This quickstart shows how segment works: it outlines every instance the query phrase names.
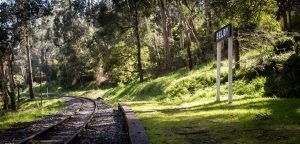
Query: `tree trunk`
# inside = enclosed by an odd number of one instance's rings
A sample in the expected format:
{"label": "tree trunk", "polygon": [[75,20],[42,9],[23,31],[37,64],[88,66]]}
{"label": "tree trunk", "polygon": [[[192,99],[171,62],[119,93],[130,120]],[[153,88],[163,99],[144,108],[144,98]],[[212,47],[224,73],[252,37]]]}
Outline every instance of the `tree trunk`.
{"label": "tree trunk", "polygon": [[292,26],[292,17],[291,10],[289,10],[288,13],[288,24],[289,22],[288,27],[288,31],[291,32],[293,31]]}
{"label": "tree trunk", "polygon": [[140,42],[139,27],[139,16],[137,8],[137,0],[135,0],[134,5],[135,3],[135,8],[134,6],[135,12],[135,27],[134,25],[135,30],[136,42],[138,52],[137,54],[138,66],[139,76],[140,82],[143,82],[144,78],[143,77],[142,60],[141,59],[141,46]]}
{"label": "tree trunk", "polygon": [[213,51],[213,39],[212,34],[213,36],[212,27],[212,20],[211,13],[210,0],[205,0],[205,14],[206,20],[207,36],[206,35],[208,42],[208,48],[207,46],[208,51]]}
{"label": "tree trunk", "polygon": [[160,10],[162,18],[162,28],[163,32],[164,46],[164,59],[163,68],[163,72],[169,71],[170,69],[170,57],[171,59],[170,51],[168,35],[168,26],[167,17],[166,2],[167,4],[166,0],[160,0],[159,2]]}
{"label": "tree trunk", "polygon": [[193,19],[191,16],[187,18],[184,15],[182,10],[181,9],[182,2],[183,2],[184,5],[191,11],[190,5],[189,1],[186,0],[182,1],[181,3],[181,1],[177,0],[178,10],[179,13],[181,18],[181,22],[183,26],[184,30],[186,34],[186,36],[189,40],[189,45],[187,48],[188,58],[190,71],[193,67],[193,63],[191,50],[192,42],[196,44],[199,51],[198,55],[197,53],[198,58],[202,61],[204,57],[204,54],[202,49],[201,48],[200,43],[197,37],[197,31],[194,24]]}
{"label": "tree trunk", "polygon": [[170,7],[170,2],[169,4],[167,0],[166,0],[165,7],[166,14],[167,24],[167,28],[168,38],[173,39],[172,30],[172,21],[171,23],[172,19],[171,17],[172,15],[172,11]]}
{"label": "tree trunk", "polygon": [[43,106],[43,102],[42,91],[42,63],[40,66],[40,94],[41,106]]}
{"label": "tree trunk", "polygon": [[283,13],[283,30],[286,31],[290,28],[288,28],[288,23],[286,11]]}
{"label": "tree trunk", "polygon": [[72,10],[72,0],[69,0],[68,3],[69,10]]}
{"label": "tree trunk", "polygon": [[8,64],[9,78],[10,84],[9,82],[10,86],[9,84],[10,88],[10,94],[9,94],[11,102],[11,109],[15,111],[16,110],[17,110],[16,102],[15,87],[14,76],[12,66],[13,66],[12,63],[14,58],[13,57],[13,52],[10,57],[9,63]]}
{"label": "tree trunk", "polygon": [[240,58],[240,53],[239,48],[240,50],[240,44],[238,39],[239,37],[239,30],[240,29],[236,28],[234,30],[234,39],[233,43],[235,52],[235,69],[239,69],[240,67],[240,62],[239,64]]}
{"label": "tree trunk", "polygon": [[1,57],[0,60],[0,74],[2,89],[2,93],[3,97],[2,95],[3,105],[3,110],[8,110],[8,99],[9,101],[8,97],[7,86],[5,70],[6,69],[4,61]]}
{"label": "tree trunk", "polygon": [[20,99],[20,88],[21,87],[17,86],[17,100],[19,103]]}
{"label": "tree trunk", "polygon": [[89,12],[91,9],[91,0],[87,0],[89,1],[87,3],[88,7]]}
{"label": "tree trunk", "polygon": [[33,83],[32,70],[31,57],[31,53],[30,49],[31,49],[30,43],[28,30],[27,29],[26,37],[27,43],[26,47],[28,67],[28,79],[29,87],[30,99],[34,99],[35,98],[33,90]]}
{"label": "tree trunk", "polygon": [[158,77],[161,73],[159,72],[163,71],[160,69],[162,68],[161,65],[161,56],[159,47],[157,43],[157,39],[160,39],[156,37],[158,36],[157,35],[156,26],[154,29],[153,42],[155,54],[157,57],[154,56],[154,60],[155,60],[157,65],[155,75],[155,77]]}
{"label": "tree trunk", "polygon": [[[180,2],[177,0],[178,11],[180,15],[180,21],[183,28],[181,33],[180,40],[180,47],[184,48],[185,45],[184,44],[185,39],[184,36],[184,31],[186,35],[186,36],[189,41],[189,44],[186,45],[187,54],[188,66],[189,70],[192,70],[193,68],[193,64],[191,48],[192,43],[191,36],[192,35],[193,35],[192,31],[194,30],[190,28],[189,23],[187,23],[183,14],[181,10],[181,2]],[[194,39],[196,38],[195,36]]]}
{"label": "tree trunk", "polygon": [[184,38],[184,30],[182,30],[180,36],[180,48],[182,48],[183,49],[185,45]]}
{"label": "tree trunk", "polygon": [[191,41],[190,43],[187,47],[188,60],[189,70],[192,70],[193,68],[193,63],[191,49]]}

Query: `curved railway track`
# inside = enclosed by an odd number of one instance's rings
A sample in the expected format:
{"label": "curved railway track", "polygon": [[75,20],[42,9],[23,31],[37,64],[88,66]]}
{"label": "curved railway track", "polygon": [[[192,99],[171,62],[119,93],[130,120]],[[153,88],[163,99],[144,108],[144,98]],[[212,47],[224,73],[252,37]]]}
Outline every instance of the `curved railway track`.
{"label": "curved railway track", "polygon": [[81,132],[94,116],[97,108],[97,104],[94,100],[86,98],[82,98],[80,97],[81,105],[79,109],[72,115],[46,128],[23,139],[17,143],[23,144],[30,143],[30,144],[35,143],[69,143]]}

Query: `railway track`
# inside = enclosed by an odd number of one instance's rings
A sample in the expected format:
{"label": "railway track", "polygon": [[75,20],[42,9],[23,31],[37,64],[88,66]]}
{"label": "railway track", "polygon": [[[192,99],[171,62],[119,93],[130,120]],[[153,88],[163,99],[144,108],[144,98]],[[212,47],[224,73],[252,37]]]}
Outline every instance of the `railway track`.
{"label": "railway track", "polygon": [[97,110],[94,116],[90,122],[89,122],[85,128],[75,139],[72,143],[73,144],[92,144],[96,143],[105,144],[129,144],[129,141],[126,127],[126,123],[125,119],[120,111],[115,109],[111,106],[102,101],[98,100],[97,101]]}
{"label": "railway track", "polygon": [[81,100],[81,105],[79,109],[77,109],[75,113],[67,118],[62,120],[61,121],[50,126],[25,138],[18,142],[18,143],[22,144],[33,143],[52,143],[70,143],[85,127],[90,121],[93,117],[95,113],[97,108],[97,104],[94,100],[86,98],[77,98]]}
{"label": "railway track", "polygon": [[74,97],[62,96],[61,98],[65,100],[68,106],[63,110],[54,115],[48,116],[42,119],[37,121],[32,124],[20,129],[12,130],[0,133],[0,144],[24,144],[57,143],[61,144],[68,143],[76,144],[87,143],[128,144],[129,142],[127,131],[125,125],[125,120],[121,112],[115,109],[111,106],[102,101],[79,97]]}

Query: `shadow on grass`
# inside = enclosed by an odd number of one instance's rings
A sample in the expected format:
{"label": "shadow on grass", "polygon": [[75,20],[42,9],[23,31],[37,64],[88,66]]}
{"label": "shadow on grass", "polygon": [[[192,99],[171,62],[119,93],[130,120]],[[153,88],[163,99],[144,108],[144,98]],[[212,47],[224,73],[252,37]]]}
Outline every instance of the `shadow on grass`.
{"label": "shadow on grass", "polygon": [[[180,108],[166,108],[157,110],[149,111],[135,111],[141,113],[154,112],[158,112],[170,115],[180,114],[188,112],[193,113],[201,112],[218,111],[222,111],[227,112],[225,111],[244,110],[245,112],[250,111],[258,111],[264,109],[268,110],[270,113],[263,113],[255,115],[252,115],[254,119],[246,118],[252,121],[253,119],[254,124],[258,124],[262,120],[267,120],[268,122],[277,123],[279,126],[282,122],[299,125],[300,123],[299,119],[300,119],[300,99],[274,99],[276,98],[265,99],[261,101],[250,101],[256,98],[244,98],[242,99],[236,100],[233,102],[238,104],[229,104],[225,101],[218,103],[219,102],[214,102],[206,104],[196,106]],[[232,115],[218,114],[213,114],[215,118],[225,118],[225,117],[230,119]],[[241,121],[241,123],[249,123],[245,122]],[[251,112],[250,115],[245,116],[251,116]]]}
{"label": "shadow on grass", "polygon": [[[237,143],[254,143],[275,144],[298,143],[300,139],[299,135],[300,131],[296,129],[284,129],[253,127],[241,127],[237,124],[225,124],[207,120],[207,119],[204,120],[200,118],[188,119],[183,119],[176,121],[171,120],[173,119],[165,120],[164,121],[154,118],[143,118],[142,121],[146,126],[147,133],[150,139],[154,143],[159,143],[180,144],[183,140],[187,143],[197,144],[202,143],[200,144]],[[211,119],[214,117],[208,117]]]}
{"label": "shadow on grass", "polygon": [[[172,109],[168,108],[160,110],[155,110],[152,112],[159,112],[169,117],[167,118],[162,117],[164,116],[142,117],[143,122],[149,130],[150,138],[157,139],[155,129],[167,129],[162,131],[173,133],[185,137],[189,142],[206,143],[219,143],[224,142],[231,143],[232,141],[236,142],[251,143],[261,143],[265,142],[270,143],[297,143],[300,139],[299,135],[300,115],[299,108],[300,110],[300,100],[296,99],[267,99],[265,98],[259,101],[251,100],[251,98],[246,98],[234,101],[235,104],[229,105],[225,102],[215,103],[217,102],[185,108],[180,108]],[[263,109],[265,109],[270,112],[265,113],[255,112]],[[151,111],[143,112],[145,111],[137,111],[137,112],[146,114]],[[207,113],[201,116],[201,112]]]}

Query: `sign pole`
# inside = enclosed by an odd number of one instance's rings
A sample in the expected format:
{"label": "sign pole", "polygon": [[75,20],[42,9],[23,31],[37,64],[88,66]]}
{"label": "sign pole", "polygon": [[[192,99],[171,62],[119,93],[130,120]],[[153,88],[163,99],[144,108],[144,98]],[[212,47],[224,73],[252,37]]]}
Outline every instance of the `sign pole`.
{"label": "sign pole", "polygon": [[221,70],[220,72],[221,62],[221,48],[223,44],[224,40],[228,40],[228,61],[229,65],[228,76],[228,102],[231,103],[232,103],[232,98],[233,92],[232,85],[232,61],[233,45],[232,30],[232,26],[233,25],[229,24],[215,32],[214,38],[215,36],[215,41],[217,44],[217,67],[216,86],[217,90],[216,97],[216,101],[219,102],[220,100],[220,76]]}
{"label": "sign pole", "polygon": [[220,78],[221,70],[220,72],[221,62],[221,49],[223,42],[224,41],[221,41],[217,43],[217,70],[216,85],[217,87],[216,100],[218,103],[220,100]]}
{"label": "sign pole", "polygon": [[228,64],[229,62],[228,66],[229,64],[228,79],[228,103],[232,103],[232,92],[233,94],[232,83],[233,79],[232,78],[232,61],[233,45],[233,38],[231,37],[229,38],[228,39]]}

